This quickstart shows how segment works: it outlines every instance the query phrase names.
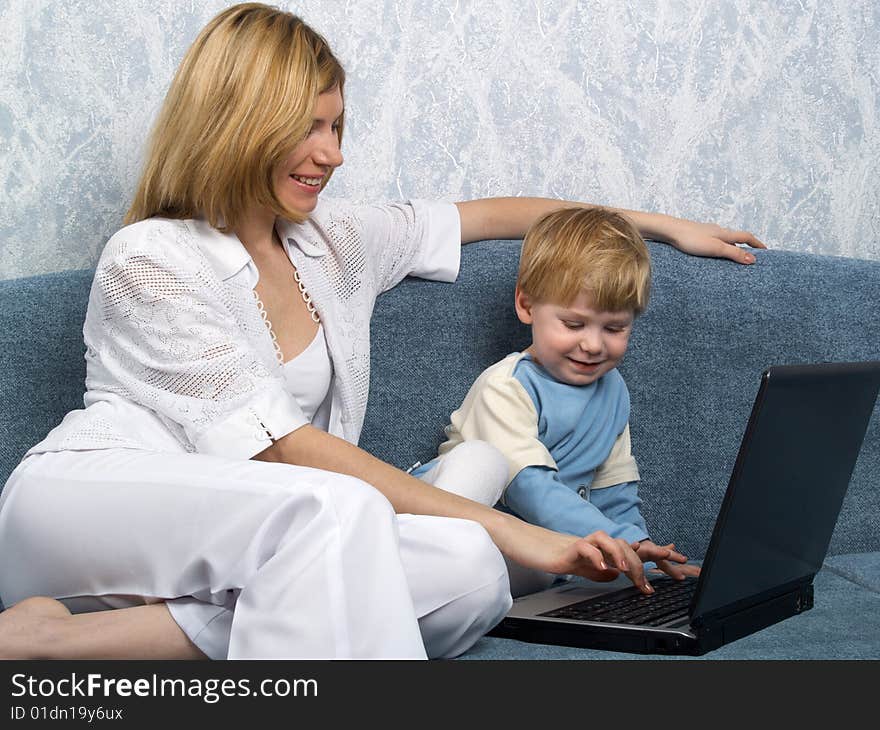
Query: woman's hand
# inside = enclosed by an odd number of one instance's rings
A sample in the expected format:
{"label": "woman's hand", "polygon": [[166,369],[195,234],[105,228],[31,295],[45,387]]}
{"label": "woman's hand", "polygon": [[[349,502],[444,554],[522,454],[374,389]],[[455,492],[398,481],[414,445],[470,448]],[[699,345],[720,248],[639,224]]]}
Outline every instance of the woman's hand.
{"label": "woman's hand", "polygon": [[627,574],[633,584],[645,593],[653,593],[653,589],[647,581],[641,559],[625,540],[612,538],[603,531],[598,531],[574,541],[564,553],[563,560],[569,562],[570,566],[553,572],[578,575],[596,581],[609,581],[615,579],[621,572]]}
{"label": "woman's hand", "polygon": [[[648,595],[654,591],[647,581],[641,559],[631,545],[623,539],[613,538],[603,531],[597,531],[582,538],[552,531],[513,519],[514,535],[512,542],[504,550],[510,558],[528,567],[562,575],[573,574],[592,580],[602,582],[614,580],[622,573],[626,574],[635,586]],[[662,548],[657,548],[656,555],[660,558],[670,557],[670,551]]]}
{"label": "woman's hand", "polygon": [[735,244],[746,244],[752,248],[767,249],[766,245],[749,232],[724,228],[716,224],[702,223],[681,219],[671,219],[662,238],[678,250],[690,255],[706,257],[726,258],[742,264],[751,264],[755,262],[754,255]]}

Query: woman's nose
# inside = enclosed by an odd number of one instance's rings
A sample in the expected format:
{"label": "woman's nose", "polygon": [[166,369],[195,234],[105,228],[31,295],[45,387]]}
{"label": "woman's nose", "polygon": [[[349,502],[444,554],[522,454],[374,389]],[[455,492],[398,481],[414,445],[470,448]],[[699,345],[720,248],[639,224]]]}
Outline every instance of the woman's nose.
{"label": "woman's nose", "polygon": [[344,160],[342,155],[338,138],[335,132],[330,133],[316,151],[316,160],[319,164],[331,167],[337,167],[343,164]]}

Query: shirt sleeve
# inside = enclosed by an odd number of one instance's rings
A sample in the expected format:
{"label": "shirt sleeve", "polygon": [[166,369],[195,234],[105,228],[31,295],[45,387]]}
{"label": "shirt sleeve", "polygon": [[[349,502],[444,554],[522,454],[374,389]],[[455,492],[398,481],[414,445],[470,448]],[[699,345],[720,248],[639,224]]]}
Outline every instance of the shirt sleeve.
{"label": "shirt sleeve", "polygon": [[606,488],[590,490],[590,502],[608,518],[618,524],[631,526],[641,535],[637,537],[635,532],[627,538],[631,541],[646,539],[649,535],[646,523],[640,511],[641,500],[638,494],[638,486],[636,482],[626,482]]}
{"label": "shirt sleeve", "polygon": [[246,459],[268,447],[274,441],[309,422],[296,402],[284,389],[281,378],[270,371],[248,341],[236,317],[235,303],[194,245],[184,240],[165,240],[154,231],[144,246],[138,238],[124,229],[110,240],[97,269],[89,306],[89,316],[97,318],[97,327],[86,327],[87,346],[97,362],[90,387],[113,392],[156,413],[164,423],[184,434],[197,452]]}
{"label": "shirt sleeve", "polygon": [[557,472],[546,468],[533,466],[522,470],[507,487],[504,497],[504,504],[525,521],[556,531],[582,537],[599,530],[603,530],[612,537],[635,542],[649,537],[643,526],[613,520],[596,505],[581,497],[562,482]]}
{"label": "shirt sleeve", "polygon": [[504,456],[508,464],[508,482],[527,466],[540,465],[556,470],[556,463],[549,451],[538,437],[538,421],[536,409],[530,397],[519,382],[511,377],[484,374],[474,384],[461,406],[450,418],[449,434],[452,438],[446,444],[453,446],[463,440],[483,440],[495,446]]}
{"label": "shirt sleeve", "polygon": [[415,200],[405,203],[357,206],[356,212],[361,228],[361,234],[367,258],[375,267],[377,294],[390,289],[408,275],[437,281],[452,282],[457,278],[460,264],[461,246],[460,220],[457,207],[451,203]]}
{"label": "shirt sleeve", "polygon": [[640,478],[636,462],[631,452],[631,442],[629,425],[628,422],[622,433],[618,436],[607,459],[596,469],[591,487],[596,490],[628,482],[638,482]]}

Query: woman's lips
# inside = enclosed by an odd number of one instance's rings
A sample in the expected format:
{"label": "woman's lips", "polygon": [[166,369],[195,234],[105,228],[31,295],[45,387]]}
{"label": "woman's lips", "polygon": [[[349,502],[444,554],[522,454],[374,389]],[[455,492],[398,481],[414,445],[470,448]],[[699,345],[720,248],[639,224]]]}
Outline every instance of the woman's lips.
{"label": "woman's lips", "polygon": [[315,176],[303,176],[291,174],[289,177],[295,185],[310,192],[316,191],[320,189],[321,183],[323,181],[323,177]]}

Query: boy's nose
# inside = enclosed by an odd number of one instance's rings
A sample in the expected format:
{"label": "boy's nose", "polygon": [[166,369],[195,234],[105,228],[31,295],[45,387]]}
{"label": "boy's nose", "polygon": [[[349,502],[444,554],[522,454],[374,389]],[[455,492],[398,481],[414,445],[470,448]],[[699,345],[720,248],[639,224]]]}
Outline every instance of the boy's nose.
{"label": "boy's nose", "polygon": [[602,341],[601,336],[593,332],[585,331],[579,345],[582,350],[587,353],[599,353],[602,349]]}

